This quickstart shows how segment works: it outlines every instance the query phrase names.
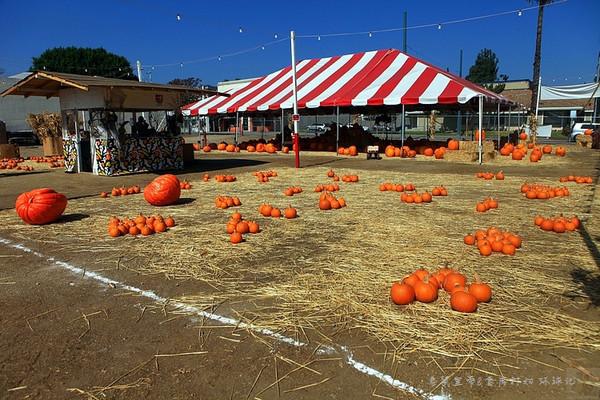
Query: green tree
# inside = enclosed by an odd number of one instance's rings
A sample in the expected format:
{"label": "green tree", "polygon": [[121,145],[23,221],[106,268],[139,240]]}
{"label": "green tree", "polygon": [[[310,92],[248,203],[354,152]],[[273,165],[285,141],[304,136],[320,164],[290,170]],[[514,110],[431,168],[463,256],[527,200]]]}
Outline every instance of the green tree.
{"label": "green tree", "polygon": [[[189,77],[187,78],[176,78],[168,82],[168,84],[175,85],[183,86],[193,88],[200,88],[202,80],[198,78],[194,77]],[[187,104],[194,102],[198,100],[198,95],[190,93],[185,93],[187,94],[182,95],[182,101]]]}
{"label": "green tree", "polygon": [[[503,91],[505,86],[504,84],[492,84],[498,80],[498,69],[499,60],[494,52],[490,49],[484,48],[478,54],[474,63],[470,68],[466,79],[472,82],[483,86],[497,93]],[[505,82],[508,78],[507,75],[502,74],[501,77]]]}
{"label": "green tree", "polygon": [[44,70],[48,71],[68,73],[126,79],[137,79],[128,60],[126,58],[107,51],[101,48],[59,47],[46,50],[37,57],[33,57],[32,64],[29,71]]}
{"label": "green tree", "polygon": [[544,7],[552,2],[554,0],[527,0],[531,3],[538,3],[538,12],[536,36],[536,43],[534,57],[531,102],[532,113],[535,114],[537,105],[537,94],[539,89],[539,85],[541,62],[542,31],[543,23]]}

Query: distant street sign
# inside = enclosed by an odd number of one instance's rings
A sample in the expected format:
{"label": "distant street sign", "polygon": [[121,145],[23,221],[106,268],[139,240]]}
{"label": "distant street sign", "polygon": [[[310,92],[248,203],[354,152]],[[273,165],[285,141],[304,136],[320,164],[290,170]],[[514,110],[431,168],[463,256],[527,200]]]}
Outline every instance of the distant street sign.
{"label": "distant street sign", "polygon": [[292,116],[292,120],[295,121],[299,121],[300,119],[300,118],[299,114],[293,114]]}

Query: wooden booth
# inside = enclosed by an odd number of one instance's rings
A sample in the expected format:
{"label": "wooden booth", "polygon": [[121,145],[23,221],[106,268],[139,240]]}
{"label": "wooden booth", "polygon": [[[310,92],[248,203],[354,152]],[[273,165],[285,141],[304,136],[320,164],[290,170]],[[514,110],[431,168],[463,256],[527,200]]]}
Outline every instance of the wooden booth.
{"label": "wooden booth", "polygon": [[183,104],[182,95],[192,93],[199,96],[216,92],[180,86],[149,83],[128,80],[42,71],[36,71],[3,92],[1,96],[11,95],[59,97],[66,172],[92,172],[98,175],[113,175],[125,172],[155,171],[183,169],[184,161],[184,141],[180,134],[180,118],[179,107]]}

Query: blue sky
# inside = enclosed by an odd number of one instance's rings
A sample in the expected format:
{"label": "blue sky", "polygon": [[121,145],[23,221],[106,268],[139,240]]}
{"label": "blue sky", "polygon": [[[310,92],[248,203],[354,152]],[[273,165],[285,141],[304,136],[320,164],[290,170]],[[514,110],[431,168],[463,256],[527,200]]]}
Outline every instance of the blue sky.
{"label": "blue sky", "polygon": [[[139,58],[149,72],[151,64],[167,64],[216,56],[256,46],[273,40],[276,33],[280,38],[288,36],[292,28],[300,35],[379,30],[401,27],[403,11],[408,11],[408,26],[446,21],[528,7],[527,0],[414,0],[392,1],[376,0],[314,1],[186,1],[182,0],[24,1],[0,0],[0,9],[3,21],[0,25],[0,67],[10,74],[28,70],[32,58],[50,46],[77,46],[102,47],[128,58],[133,66]],[[448,26],[408,30],[408,53],[458,74],[460,49],[464,50],[463,69],[465,76],[479,49],[490,47],[500,59],[500,73],[508,74],[510,79],[531,78],[537,10],[523,13]],[[545,13],[542,70],[544,84],[572,84],[591,81],[594,77],[600,44],[600,0],[569,0],[565,3],[547,8]],[[212,85],[221,80],[263,75],[290,64],[289,42],[285,41],[244,55],[205,62],[154,68],[151,81],[164,82],[176,77],[195,76]],[[369,35],[316,39],[300,38],[297,42],[297,59],[318,57],[387,48],[402,48],[402,31]]]}

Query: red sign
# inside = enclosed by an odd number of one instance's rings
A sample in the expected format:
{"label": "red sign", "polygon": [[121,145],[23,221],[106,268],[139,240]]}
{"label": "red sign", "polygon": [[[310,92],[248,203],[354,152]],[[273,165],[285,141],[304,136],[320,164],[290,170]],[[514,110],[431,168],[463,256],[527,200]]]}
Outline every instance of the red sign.
{"label": "red sign", "polygon": [[298,121],[300,120],[300,116],[297,114],[293,114],[292,116],[292,120],[294,121]]}

